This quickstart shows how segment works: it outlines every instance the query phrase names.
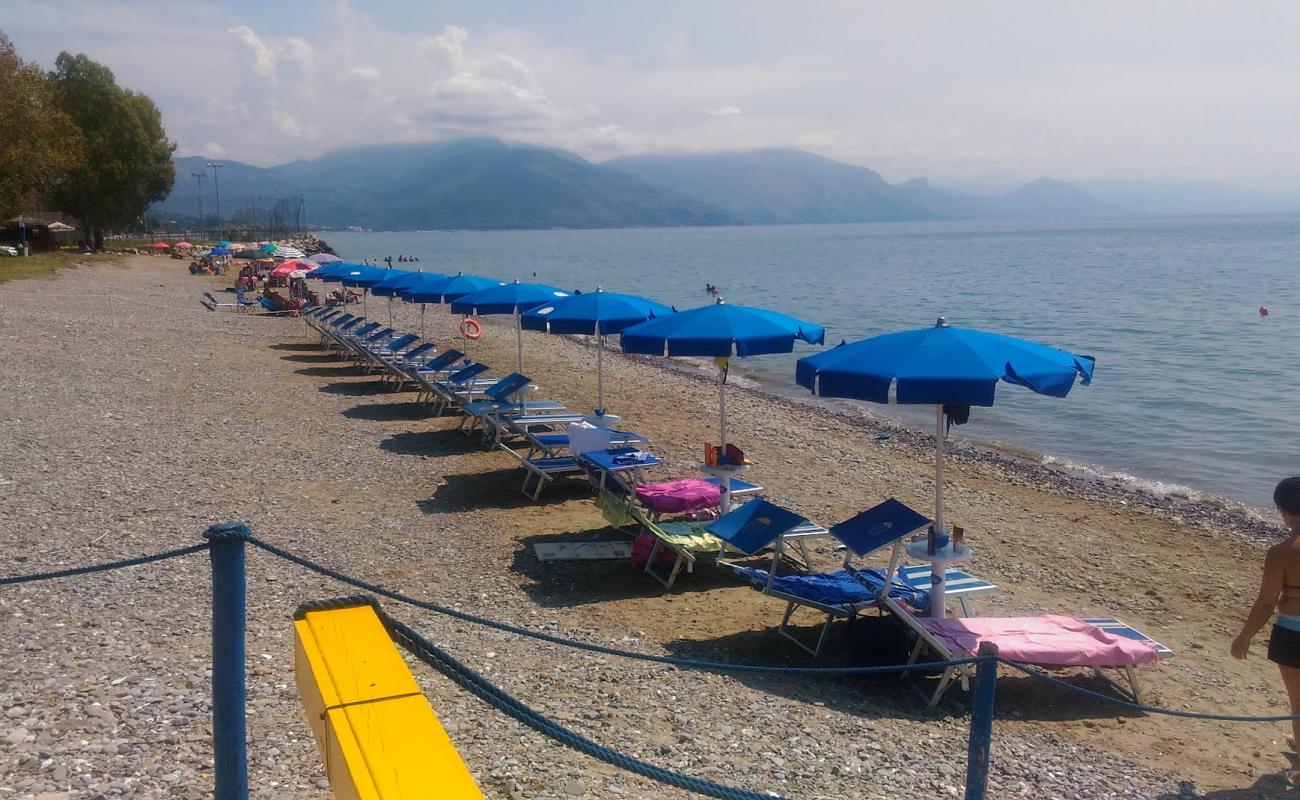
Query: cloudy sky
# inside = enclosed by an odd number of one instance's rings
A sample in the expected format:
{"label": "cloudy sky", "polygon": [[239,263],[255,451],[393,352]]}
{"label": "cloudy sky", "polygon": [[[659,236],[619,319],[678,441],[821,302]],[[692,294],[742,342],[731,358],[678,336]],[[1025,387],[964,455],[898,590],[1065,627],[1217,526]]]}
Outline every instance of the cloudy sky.
{"label": "cloudy sky", "polygon": [[180,153],[224,157],[267,166],[351,145],[483,135],[564,147],[597,161],[627,153],[795,146],[877,169],[892,181],[924,175],[956,185],[1003,184],[1044,175],[1080,181],[1140,179],[1221,181],[1259,189],[1292,190],[1300,177],[1300,2],[1232,2],[934,2],[602,1],[253,0],[4,0],[0,24],[24,56],[49,67],[60,50],[80,51],[111,66],[122,83],[156,99]]}

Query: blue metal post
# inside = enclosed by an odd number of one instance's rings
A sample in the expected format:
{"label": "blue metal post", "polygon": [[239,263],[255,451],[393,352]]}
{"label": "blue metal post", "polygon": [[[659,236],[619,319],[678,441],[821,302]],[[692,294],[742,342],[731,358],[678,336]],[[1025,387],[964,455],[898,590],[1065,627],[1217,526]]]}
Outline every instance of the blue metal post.
{"label": "blue metal post", "polygon": [[245,703],[246,699],[245,676],[245,568],[244,545],[251,532],[246,524],[235,522],[212,525],[203,536],[211,542],[213,612],[212,619],[213,662],[212,667],[215,800],[248,800]]}
{"label": "blue metal post", "polygon": [[965,796],[966,800],[984,800],[987,787],[993,719],[995,715],[996,681],[998,668],[997,645],[985,641],[980,647],[973,692],[968,750],[968,761]]}

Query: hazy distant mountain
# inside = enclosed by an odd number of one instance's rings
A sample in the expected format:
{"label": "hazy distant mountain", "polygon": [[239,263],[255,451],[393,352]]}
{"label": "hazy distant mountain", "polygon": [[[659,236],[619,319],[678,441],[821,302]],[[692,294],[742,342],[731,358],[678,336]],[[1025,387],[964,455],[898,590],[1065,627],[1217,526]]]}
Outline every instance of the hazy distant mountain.
{"label": "hazy distant mountain", "polygon": [[[550,149],[511,145],[490,138],[441,143],[380,145],[332,152],[315,159],[262,168],[227,160],[219,176],[223,215],[256,202],[265,207],[279,197],[303,195],[306,205],[306,221],[333,228],[352,225],[378,229],[432,229],[573,228],[734,224],[735,216],[618,171],[591,164],[575,154]],[[204,188],[204,212],[214,214],[215,197],[206,158],[177,158],[178,183],[170,197],[155,206],[157,211],[195,216],[198,196],[191,172],[208,172]]]}
{"label": "hazy distant mountain", "polygon": [[879,174],[864,167],[846,164],[800,150],[766,149],[757,151],[683,155],[649,155],[621,157],[603,164],[711,206],[720,208],[750,224],[797,223],[835,223],[932,219],[937,215],[916,203],[905,192],[883,180]]}
{"label": "hazy distant mountain", "polygon": [[[219,176],[223,215],[228,219],[237,209],[245,219],[251,204],[259,206],[261,216],[277,198],[301,195],[305,201],[305,222],[330,227],[358,226],[377,229],[434,229],[574,228],[701,225],[841,223],[943,219],[1092,219],[1124,215],[1118,206],[1100,202],[1075,184],[1042,178],[1003,194],[988,196],[939,189],[922,178],[893,186],[872,170],[797,150],[779,149],[687,155],[626,156],[597,166],[570,152],[479,138],[439,143],[381,145],[338,151],[265,169],[227,160]],[[204,211],[210,216],[216,211],[212,177],[202,157],[176,159],[178,182],[173,192],[155,211],[192,217],[198,213],[198,198],[192,172],[204,172]]]}
{"label": "hazy distant mountain", "polygon": [[926,178],[919,178],[897,186],[915,202],[938,216],[951,219],[1008,219],[1062,220],[1110,218],[1127,215],[1126,210],[1100,202],[1076,185],[1044,177],[1002,194],[987,196],[944,190],[933,187]]}
{"label": "hazy distant mountain", "polygon": [[1164,215],[1246,214],[1300,213],[1300,196],[1290,196],[1239,188],[1211,182],[1168,183],[1164,182],[1111,181],[1085,184],[1086,191],[1103,202],[1117,205],[1141,214]]}

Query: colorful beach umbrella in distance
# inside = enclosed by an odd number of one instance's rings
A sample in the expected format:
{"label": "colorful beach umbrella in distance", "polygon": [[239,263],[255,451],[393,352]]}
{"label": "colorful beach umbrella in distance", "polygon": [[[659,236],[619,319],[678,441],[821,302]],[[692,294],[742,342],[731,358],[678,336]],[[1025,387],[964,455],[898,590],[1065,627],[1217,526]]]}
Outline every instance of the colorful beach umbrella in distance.
{"label": "colorful beach umbrella in distance", "polygon": [[315,270],[319,267],[314,263],[299,259],[284,261],[271,270],[270,274],[274,277],[282,279],[289,277],[294,271],[299,271],[305,274]]}
{"label": "colorful beach umbrella in distance", "polygon": [[630,326],[675,312],[671,307],[639,296],[608,292],[598,288],[594,292],[580,293],[536,307],[522,315],[521,324],[524,329],[564,335],[585,335],[597,337],[597,406],[595,411],[598,416],[604,415],[603,386],[603,352],[606,336],[619,333]]}
{"label": "colorful beach umbrella in distance", "polygon": [[233,252],[231,250],[225,247],[221,246],[217,246],[208,252],[212,255],[229,255]]}
{"label": "colorful beach umbrella in distance", "polygon": [[[1065,398],[1078,379],[1085,386],[1091,382],[1096,359],[1006,335],[949,326],[941,316],[933,327],[885,334],[836,347],[797,361],[796,382],[819,396],[856,399],[879,403],[935,405],[935,533],[946,536],[943,503],[944,426],[945,406],[993,406],[998,382],[1022,386],[1040,394]],[[936,577],[932,577],[931,616],[944,616],[943,560],[932,561]]]}
{"label": "colorful beach umbrella in distance", "polygon": [[167,243],[161,241],[157,241],[151,245],[152,248],[160,250],[163,249],[170,249],[171,245]]}
{"label": "colorful beach umbrella in distance", "polygon": [[217,243],[216,243],[215,247],[223,247],[227,248],[231,247],[232,243],[228,240],[223,240]]}
{"label": "colorful beach umbrella in distance", "polygon": [[189,249],[194,247],[194,245],[187,241],[183,241],[176,244],[175,247],[179,249]]}
{"label": "colorful beach umbrella in distance", "polygon": [[263,252],[273,252],[277,250],[279,246],[269,243],[261,245],[258,249]]}
{"label": "colorful beach umbrella in distance", "polygon": [[311,255],[308,260],[323,265],[343,261],[343,259],[336,255],[322,252]]}
{"label": "colorful beach umbrella in distance", "polygon": [[[796,339],[818,345],[824,342],[825,330],[822,326],[770,310],[728,304],[719,299],[716,303],[649,320],[625,329],[621,335],[621,349],[627,353],[666,356],[712,356],[718,367],[720,425],[719,430],[719,452],[725,451],[727,442],[726,381],[730,358],[792,352]],[[730,478],[724,473],[721,477],[724,514],[730,507]]]}
{"label": "colorful beach umbrella in distance", "polygon": [[485,315],[511,314],[515,317],[517,340],[518,372],[523,373],[523,359],[521,313],[559,299],[570,297],[568,293],[556,287],[541,284],[521,283],[517,280],[462,296],[451,304],[452,314]]}
{"label": "colorful beach umbrella in distance", "polygon": [[237,252],[233,255],[236,259],[253,260],[261,257],[262,254],[258,251],[254,249],[245,249]]}

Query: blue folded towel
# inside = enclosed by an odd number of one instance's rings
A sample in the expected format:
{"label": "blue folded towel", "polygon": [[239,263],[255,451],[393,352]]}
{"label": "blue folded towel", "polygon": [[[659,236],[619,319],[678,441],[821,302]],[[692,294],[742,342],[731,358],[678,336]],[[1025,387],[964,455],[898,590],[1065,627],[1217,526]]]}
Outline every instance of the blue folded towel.
{"label": "blue folded towel", "polygon": [[[829,606],[862,604],[873,601],[884,584],[883,576],[879,570],[862,570],[857,573],[858,577],[847,571],[842,570],[832,573],[819,573],[800,575],[779,576],[772,579],[772,590],[791,595]],[[917,590],[894,581],[889,597],[905,602],[914,608],[923,611],[928,608],[930,600],[928,592]],[[768,584],[769,573],[763,570],[732,565],[732,569],[744,576],[756,589],[764,590]]]}

